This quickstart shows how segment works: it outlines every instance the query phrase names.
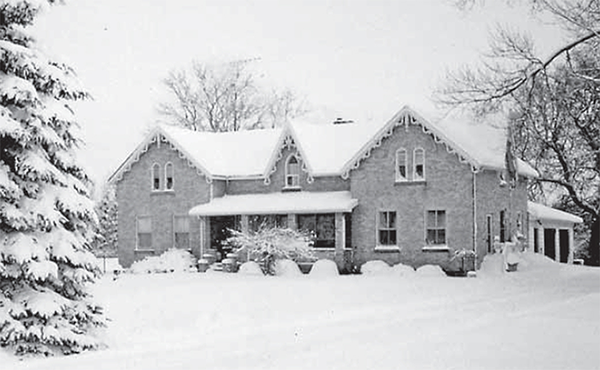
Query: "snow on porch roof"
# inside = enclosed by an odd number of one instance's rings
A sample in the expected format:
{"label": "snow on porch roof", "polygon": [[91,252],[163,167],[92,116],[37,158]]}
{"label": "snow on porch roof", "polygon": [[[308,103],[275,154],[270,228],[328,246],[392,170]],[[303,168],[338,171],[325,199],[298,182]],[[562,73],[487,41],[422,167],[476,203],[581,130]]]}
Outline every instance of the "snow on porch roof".
{"label": "snow on porch roof", "polygon": [[260,194],[228,195],[219,198],[215,198],[208,203],[199,205],[192,208],[189,212],[190,215],[197,216],[215,216],[234,215],[267,214],[310,213],[321,213],[350,212],[358,203],[358,199],[353,199],[349,191],[321,192],[308,192],[301,191],[297,192],[287,192]]}
{"label": "snow on porch roof", "polygon": [[532,217],[533,219],[542,220],[563,221],[565,222],[582,223],[583,219],[575,215],[534,202],[528,201],[528,212]]}

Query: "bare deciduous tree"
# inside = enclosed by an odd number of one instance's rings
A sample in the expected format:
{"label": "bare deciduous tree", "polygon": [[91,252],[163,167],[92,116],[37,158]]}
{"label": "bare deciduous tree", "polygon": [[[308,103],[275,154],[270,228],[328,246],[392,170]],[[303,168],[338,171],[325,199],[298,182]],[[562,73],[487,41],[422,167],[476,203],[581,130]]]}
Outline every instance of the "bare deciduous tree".
{"label": "bare deciduous tree", "polygon": [[159,104],[158,111],[164,118],[164,122],[198,131],[208,131],[219,132],[279,126],[287,120],[306,113],[302,102],[289,90],[267,92],[257,82],[255,76],[248,68],[248,64],[252,59],[219,65],[208,65],[193,61],[190,69],[173,69],[163,81],[172,97],[170,101]]}
{"label": "bare deciduous tree", "polygon": [[[489,53],[484,64],[478,67],[467,67],[450,74],[446,83],[437,96],[438,101],[450,107],[467,107],[482,115],[487,113],[501,111],[510,112],[508,123],[510,131],[514,133],[515,147],[519,155],[532,164],[541,175],[533,182],[532,195],[538,198],[545,192],[561,195],[560,205],[569,205],[586,220],[589,263],[599,265],[600,210],[600,0],[527,0],[534,12],[542,13],[547,16],[570,37],[569,41],[545,58],[541,58],[535,53],[533,40],[525,34],[499,27],[493,34]],[[463,7],[473,5],[475,0],[459,0],[458,4]]]}

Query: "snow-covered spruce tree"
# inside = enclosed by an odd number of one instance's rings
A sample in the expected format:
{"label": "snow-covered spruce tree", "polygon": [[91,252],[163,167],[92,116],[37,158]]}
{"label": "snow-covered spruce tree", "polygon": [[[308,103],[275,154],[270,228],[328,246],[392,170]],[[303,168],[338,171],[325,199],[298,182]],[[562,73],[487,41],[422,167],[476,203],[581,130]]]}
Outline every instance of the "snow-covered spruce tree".
{"label": "snow-covered spruce tree", "polygon": [[105,319],[99,306],[93,302],[87,287],[100,273],[96,259],[88,249],[97,219],[88,192],[89,178],[74,159],[74,151],[79,142],[72,132],[73,126],[77,124],[67,102],[88,98],[88,93],[77,84],[73,71],[67,66],[49,58],[36,48],[35,40],[26,31],[41,10],[54,1],[9,0],[0,2],[0,346],[12,349],[18,354],[68,354],[95,348],[101,345],[94,335],[95,329],[105,325]]}

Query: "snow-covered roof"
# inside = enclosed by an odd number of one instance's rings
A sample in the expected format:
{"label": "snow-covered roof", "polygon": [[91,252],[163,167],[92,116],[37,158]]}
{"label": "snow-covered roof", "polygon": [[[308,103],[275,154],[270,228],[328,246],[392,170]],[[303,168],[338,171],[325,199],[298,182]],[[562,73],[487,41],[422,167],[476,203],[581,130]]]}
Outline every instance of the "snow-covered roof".
{"label": "snow-covered roof", "polygon": [[[414,124],[421,126],[425,133],[432,135],[436,142],[444,144],[448,151],[456,154],[461,161],[468,163],[475,169],[504,169],[505,130],[482,124],[471,124],[469,120],[447,119],[437,121],[425,119],[406,105],[389,120],[383,124],[363,124],[357,123],[335,124],[318,124],[296,121],[285,124],[283,128],[219,133],[197,132],[169,126],[159,126],[148,135],[146,139],[127,159],[110,178],[111,182],[119,179],[139,158],[152,142],[159,140],[167,142],[178,151],[200,172],[206,175],[208,179],[263,178],[267,182],[283,147],[293,141],[303,160],[305,168],[310,176],[339,176],[346,178],[386,137],[390,136],[397,125]],[[523,161],[517,160],[518,173],[528,177],[537,177],[537,172]]]}
{"label": "snow-covered roof", "polygon": [[560,221],[576,223],[582,223],[583,219],[575,215],[534,202],[528,201],[528,212],[534,220],[543,220]]}
{"label": "snow-covered roof", "polygon": [[260,194],[226,195],[222,197],[212,199],[210,202],[193,207],[188,214],[195,216],[216,216],[236,214],[277,214],[300,213],[321,213],[350,212],[358,203],[358,199],[353,199],[349,191],[321,192],[284,192]]}

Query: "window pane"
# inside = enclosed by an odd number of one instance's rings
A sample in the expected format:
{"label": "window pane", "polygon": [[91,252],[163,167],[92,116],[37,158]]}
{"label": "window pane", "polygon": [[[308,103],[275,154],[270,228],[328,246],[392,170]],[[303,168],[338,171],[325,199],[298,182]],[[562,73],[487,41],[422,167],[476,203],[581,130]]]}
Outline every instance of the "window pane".
{"label": "window pane", "polygon": [[298,227],[300,230],[311,231],[316,231],[316,219],[315,215],[298,215],[297,218],[298,223]]}
{"label": "window pane", "polygon": [[437,232],[436,244],[446,244],[446,242],[445,229],[438,229]]}
{"label": "window pane", "polygon": [[415,173],[416,177],[422,179],[424,176],[424,169],[423,165],[417,165],[415,171]]}
{"label": "window pane", "polygon": [[434,211],[428,211],[427,214],[427,228],[432,228],[436,226],[436,212]]}
{"label": "window pane", "polygon": [[399,177],[404,178],[406,178],[406,151],[404,150],[398,150],[396,153],[396,166]]}
{"label": "window pane", "polygon": [[159,190],[160,188],[160,167],[158,164],[154,164],[152,168],[152,173],[153,183],[152,188],[155,190]]}
{"label": "window pane", "polygon": [[426,239],[427,244],[436,244],[436,230],[434,229],[427,229],[427,241]]}
{"label": "window pane", "polygon": [[389,243],[388,235],[388,231],[386,230],[380,230],[379,233],[379,244],[384,245],[388,245]]}
{"label": "window pane", "polygon": [[389,233],[389,244],[387,245],[396,245],[396,230],[390,230]]}
{"label": "window pane", "polygon": [[388,224],[387,227],[391,229],[395,229],[396,225],[396,212],[389,212],[388,220]]}
{"label": "window pane", "polygon": [[387,223],[388,225],[387,218],[387,212],[380,212],[379,215],[379,228],[387,228]]}
{"label": "window pane", "polygon": [[437,211],[437,227],[440,228],[445,228],[446,226],[446,218],[445,211]]}
{"label": "window pane", "polygon": [[152,234],[150,233],[138,233],[138,248],[143,249],[150,249],[152,246]]}
{"label": "window pane", "polygon": [[138,233],[148,233],[152,231],[152,219],[149,217],[141,217],[137,219],[138,223]]}
{"label": "window pane", "polygon": [[316,224],[317,228],[316,233],[317,231],[317,239],[322,240],[335,240],[335,216],[332,214],[322,214],[317,216],[317,220]]}

